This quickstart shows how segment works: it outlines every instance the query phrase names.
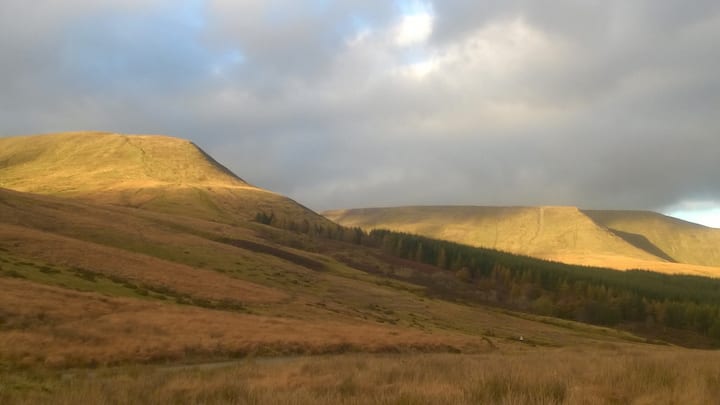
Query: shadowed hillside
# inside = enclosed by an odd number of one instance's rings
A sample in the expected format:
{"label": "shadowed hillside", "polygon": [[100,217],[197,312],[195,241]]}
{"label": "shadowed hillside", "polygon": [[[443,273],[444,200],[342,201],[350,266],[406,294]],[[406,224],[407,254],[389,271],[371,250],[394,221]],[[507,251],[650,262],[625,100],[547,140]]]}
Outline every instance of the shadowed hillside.
{"label": "shadowed hillside", "polygon": [[190,141],[165,136],[127,135],[99,132],[78,132],[44,135],[0,138],[0,187],[35,193],[78,198],[94,202],[122,205],[228,222],[235,222],[252,218],[259,211],[273,212],[278,216],[305,218],[309,221],[325,223],[324,219],[284,196],[250,185],[213,159]]}
{"label": "shadowed hillside", "polygon": [[[718,275],[720,271],[710,266],[714,266],[719,244],[714,242],[712,229],[678,221],[679,225],[668,219],[664,223],[644,213],[622,217],[605,211],[582,211],[574,207],[486,207],[464,206],[421,206],[409,207],[375,208],[328,211],[324,213],[326,217],[342,225],[362,228],[368,230],[381,228],[417,234],[445,240],[569,263],[622,269],[641,268],[672,273],[691,273],[705,275]],[[627,218],[637,218],[633,222]]]}

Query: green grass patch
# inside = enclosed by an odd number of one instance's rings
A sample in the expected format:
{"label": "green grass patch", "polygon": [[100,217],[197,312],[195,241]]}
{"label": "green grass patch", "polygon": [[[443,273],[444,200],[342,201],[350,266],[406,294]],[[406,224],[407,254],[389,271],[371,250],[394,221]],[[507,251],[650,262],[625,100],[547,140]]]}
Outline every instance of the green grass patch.
{"label": "green grass patch", "polygon": [[0,276],[26,279],[33,282],[87,292],[94,292],[112,296],[150,299],[155,298],[162,294],[148,294],[136,286],[112,279],[94,272],[76,267],[69,268],[22,260],[9,260],[6,255],[0,268]]}

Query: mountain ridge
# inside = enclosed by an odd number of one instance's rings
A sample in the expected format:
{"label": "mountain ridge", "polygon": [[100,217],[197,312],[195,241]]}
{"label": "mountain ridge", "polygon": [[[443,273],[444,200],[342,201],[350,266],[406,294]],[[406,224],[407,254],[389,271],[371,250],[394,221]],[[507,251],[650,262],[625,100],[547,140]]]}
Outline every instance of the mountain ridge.
{"label": "mountain ridge", "polygon": [[[684,272],[707,275],[720,275],[720,253],[714,241],[720,242],[720,231],[668,217],[648,211],[595,211],[566,206],[511,206],[417,206],[334,210],[322,212],[326,217],[342,225],[362,228],[367,230],[381,228],[423,235],[429,237],[568,263],[595,266],[608,266],[619,269],[646,268],[675,273]],[[648,218],[662,225],[661,231],[653,232]],[[684,229],[680,236],[672,236],[679,228]],[[633,215],[642,219],[631,221]]]}

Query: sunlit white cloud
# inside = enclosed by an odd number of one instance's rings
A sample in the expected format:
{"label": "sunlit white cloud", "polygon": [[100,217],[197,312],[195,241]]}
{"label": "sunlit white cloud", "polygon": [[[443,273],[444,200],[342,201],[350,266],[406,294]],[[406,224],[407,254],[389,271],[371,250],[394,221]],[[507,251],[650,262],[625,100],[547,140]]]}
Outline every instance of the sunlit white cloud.
{"label": "sunlit white cloud", "polygon": [[397,46],[415,46],[425,44],[432,34],[435,16],[432,3],[420,0],[397,0],[397,4],[399,12],[399,20],[392,29],[394,41]]}
{"label": "sunlit white cloud", "polygon": [[[438,133],[444,137],[477,136],[479,127],[489,134],[498,130],[507,131],[530,130],[564,122],[573,115],[574,110],[554,105],[551,100],[536,97],[539,90],[534,82],[527,80],[537,72],[553,69],[572,57],[568,45],[560,41],[553,41],[544,33],[528,25],[524,20],[518,18],[499,21],[471,32],[461,40],[452,43],[436,45],[423,53],[424,59],[408,64],[401,63],[396,70],[400,77],[421,80],[424,87],[432,87],[436,93],[445,95],[434,107],[433,116],[439,124]],[[413,122],[408,122],[409,128],[417,124]]]}
{"label": "sunlit white cloud", "polygon": [[405,46],[423,43],[426,42],[432,33],[433,23],[433,16],[428,13],[423,13],[421,14],[409,15],[403,16],[399,24],[396,28],[395,37],[396,44],[400,46]]}
{"label": "sunlit white cloud", "polygon": [[435,71],[438,65],[437,61],[432,59],[404,66],[398,70],[402,75],[406,75],[418,79],[422,79],[424,78],[434,71]]}

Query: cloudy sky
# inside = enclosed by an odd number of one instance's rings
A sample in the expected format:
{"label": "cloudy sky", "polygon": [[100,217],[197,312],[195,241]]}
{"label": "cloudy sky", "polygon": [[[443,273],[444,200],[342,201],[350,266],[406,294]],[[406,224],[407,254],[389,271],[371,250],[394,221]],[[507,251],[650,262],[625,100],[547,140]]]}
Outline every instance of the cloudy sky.
{"label": "cloudy sky", "polygon": [[0,5],[0,136],[89,129],[134,133],[159,133],[190,138],[250,183],[286,194],[314,209],[415,204],[534,205],[575,205],[588,208],[655,209],[720,226],[720,4],[717,0],[445,0],[441,1],[293,0],[1,0]]}

